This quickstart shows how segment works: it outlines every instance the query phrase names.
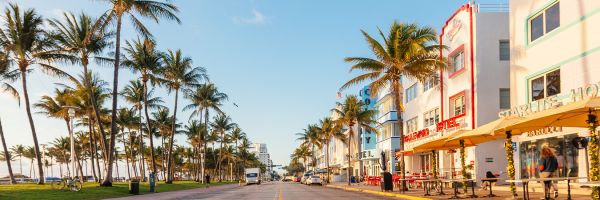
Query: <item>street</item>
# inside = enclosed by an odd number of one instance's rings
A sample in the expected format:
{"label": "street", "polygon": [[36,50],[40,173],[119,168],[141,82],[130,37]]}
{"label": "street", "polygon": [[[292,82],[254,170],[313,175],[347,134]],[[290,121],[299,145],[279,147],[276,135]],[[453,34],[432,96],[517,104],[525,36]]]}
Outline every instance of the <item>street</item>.
{"label": "street", "polygon": [[320,186],[317,185],[313,186],[302,185],[298,183],[284,182],[271,182],[258,185],[254,185],[244,186],[222,191],[216,191],[205,193],[197,194],[180,199],[228,199],[226,200],[235,199],[254,199],[258,200],[269,199],[273,199],[277,200],[286,199],[298,200],[303,199],[342,199],[346,200],[350,199],[354,200],[373,199],[392,199],[379,196],[375,196],[356,192],[352,192]]}

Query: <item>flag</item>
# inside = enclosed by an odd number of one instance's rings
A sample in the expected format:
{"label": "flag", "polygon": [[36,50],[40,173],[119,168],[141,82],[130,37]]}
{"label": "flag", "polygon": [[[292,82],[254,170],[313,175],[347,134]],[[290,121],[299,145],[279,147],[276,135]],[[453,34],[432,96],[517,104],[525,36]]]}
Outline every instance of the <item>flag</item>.
{"label": "flag", "polygon": [[338,99],[342,98],[342,93],[338,91],[337,93],[337,97]]}

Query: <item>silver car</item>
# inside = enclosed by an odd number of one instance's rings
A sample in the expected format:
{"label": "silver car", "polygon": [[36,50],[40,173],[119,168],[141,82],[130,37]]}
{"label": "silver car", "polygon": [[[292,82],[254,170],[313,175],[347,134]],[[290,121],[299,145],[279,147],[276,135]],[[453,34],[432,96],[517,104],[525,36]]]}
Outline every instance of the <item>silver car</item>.
{"label": "silver car", "polygon": [[317,176],[313,175],[306,179],[305,183],[308,185],[319,184],[317,185],[322,185],[322,181],[320,177],[321,176]]}

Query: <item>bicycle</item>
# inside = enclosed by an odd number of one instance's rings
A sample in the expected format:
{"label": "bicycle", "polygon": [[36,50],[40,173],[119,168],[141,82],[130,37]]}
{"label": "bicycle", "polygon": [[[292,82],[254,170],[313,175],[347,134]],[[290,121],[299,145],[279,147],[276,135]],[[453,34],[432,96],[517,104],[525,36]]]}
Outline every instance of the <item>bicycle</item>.
{"label": "bicycle", "polygon": [[74,178],[67,177],[60,180],[56,180],[51,183],[51,185],[52,189],[57,190],[64,190],[67,186],[71,191],[75,192],[80,191],[82,187],[82,183],[80,181],[78,177]]}

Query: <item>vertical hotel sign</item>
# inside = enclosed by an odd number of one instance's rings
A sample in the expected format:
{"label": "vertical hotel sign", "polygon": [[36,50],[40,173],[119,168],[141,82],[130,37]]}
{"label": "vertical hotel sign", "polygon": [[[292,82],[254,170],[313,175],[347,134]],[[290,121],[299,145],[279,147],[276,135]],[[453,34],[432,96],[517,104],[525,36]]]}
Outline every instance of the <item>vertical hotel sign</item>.
{"label": "vertical hotel sign", "polygon": [[[366,109],[374,109],[376,100],[376,97],[373,97],[371,91],[370,87],[367,85],[360,90],[359,95],[361,99],[365,104]],[[369,150],[376,149],[376,145],[377,141],[376,134],[365,131],[363,131],[362,138],[363,151],[365,151],[364,153]]]}

